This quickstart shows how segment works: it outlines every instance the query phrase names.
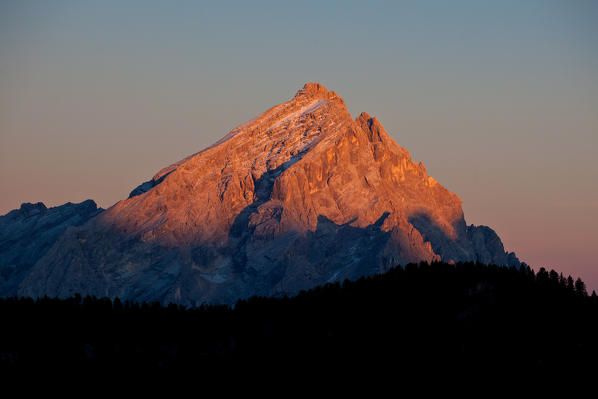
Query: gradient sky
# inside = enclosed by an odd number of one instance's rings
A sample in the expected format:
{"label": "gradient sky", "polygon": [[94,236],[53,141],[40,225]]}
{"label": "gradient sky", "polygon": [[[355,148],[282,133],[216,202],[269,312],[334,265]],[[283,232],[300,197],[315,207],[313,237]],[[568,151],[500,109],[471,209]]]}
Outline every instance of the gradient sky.
{"label": "gradient sky", "polygon": [[497,231],[507,248],[537,270],[541,265],[583,278],[589,288],[598,290],[598,227],[598,1],[532,1],[290,2],[84,1],[0,1],[0,215],[27,202],[41,201],[50,206],[92,198],[104,208],[127,196],[131,189],[164,167],[215,142],[235,126],[288,99],[307,81],[317,81],[342,95],[353,117],[364,111],[377,116],[393,138],[426,166],[430,175],[462,198],[467,223],[489,225]]}

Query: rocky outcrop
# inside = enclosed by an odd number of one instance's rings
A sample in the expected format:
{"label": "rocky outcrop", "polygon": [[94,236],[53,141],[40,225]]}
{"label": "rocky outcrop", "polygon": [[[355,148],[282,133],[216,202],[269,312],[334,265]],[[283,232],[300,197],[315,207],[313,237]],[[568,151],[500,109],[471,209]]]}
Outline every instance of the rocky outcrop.
{"label": "rocky outcrop", "polygon": [[518,260],[505,252],[497,236],[491,229],[466,225],[459,198],[429,176],[423,164],[413,162],[408,152],[389,136],[377,118],[363,113],[353,120],[341,97],[317,83],[308,83],[289,101],[278,105],[232,131],[212,146],[160,171],[149,181],[136,188],[127,199],[119,202],[83,226],[68,230],[36,264],[19,289],[21,295],[70,295],[77,292],[120,297],[126,299],[185,303],[222,302],[229,303],[245,296],[291,294],[318,284],[380,272],[398,264],[433,260],[456,261],[475,260],[505,264],[518,264]]}
{"label": "rocky outcrop", "polygon": [[18,287],[24,277],[30,272],[32,267],[48,250],[58,239],[68,227],[81,225],[102,211],[91,199],[77,204],[69,203],[48,209],[43,203],[39,202],[35,204],[23,203],[20,208],[12,211],[5,215],[0,217],[0,293],[4,296],[16,295]]}

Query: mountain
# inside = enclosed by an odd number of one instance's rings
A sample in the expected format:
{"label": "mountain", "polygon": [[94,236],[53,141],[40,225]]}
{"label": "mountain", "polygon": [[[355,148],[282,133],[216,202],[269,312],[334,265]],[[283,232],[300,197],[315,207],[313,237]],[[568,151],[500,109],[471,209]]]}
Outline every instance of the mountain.
{"label": "mountain", "polygon": [[16,295],[19,286],[24,277],[30,272],[32,267],[42,257],[64,232],[69,226],[79,226],[98,214],[102,211],[91,199],[78,204],[68,203],[57,207],[47,208],[41,201],[35,204],[23,203],[20,208],[12,211],[5,215],[0,217],[0,293],[4,296]]}
{"label": "mountain", "polygon": [[315,285],[382,272],[395,265],[421,261],[471,261],[507,265],[520,265],[514,254],[506,253],[498,236],[488,227],[466,226],[460,199],[428,175],[422,163],[414,163],[407,151],[394,142],[376,118],[364,113],[353,120],[340,96],[317,83],[308,83],[290,100],[235,128],[215,144],[160,171],[150,180],[136,187],[126,200],[120,201],[84,224],[67,229],[30,270],[20,284],[17,294],[30,296],[49,295],[68,296],[79,293],[135,300],[174,302],[192,305],[203,303],[230,303],[247,296],[292,294]]}

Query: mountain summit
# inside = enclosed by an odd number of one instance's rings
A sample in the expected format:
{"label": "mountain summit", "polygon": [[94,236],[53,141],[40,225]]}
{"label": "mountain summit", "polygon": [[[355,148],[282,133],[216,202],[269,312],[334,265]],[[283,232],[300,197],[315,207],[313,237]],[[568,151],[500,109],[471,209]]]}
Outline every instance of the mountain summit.
{"label": "mountain summit", "polygon": [[514,254],[505,252],[500,239],[489,227],[466,226],[460,199],[428,175],[422,163],[414,163],[408,152],[391,138],[377,118],[363,113],[353,120],[340,96],[317,83],[307,83],[292,99],[235,128],[213,145],[159,171],[153,178],[134,189],[128,199],[120,201],[82,225],[68,228],[19,284],[19,295],[50,295],[67,296],[77,293],[137,300],[155,300],[193,305],[203,303],[231,303],[246,296],[292,294],[315,285],[384,271],[395,265],[423,261],[469,261],[513,265],[520,264]]}

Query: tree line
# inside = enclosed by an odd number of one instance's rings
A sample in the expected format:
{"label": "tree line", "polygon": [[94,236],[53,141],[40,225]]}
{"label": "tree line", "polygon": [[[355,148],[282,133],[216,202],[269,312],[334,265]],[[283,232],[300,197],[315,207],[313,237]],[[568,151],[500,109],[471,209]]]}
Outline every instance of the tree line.
{"label": "tree line", "polygon": [[598,352],[598,299],[595,292],[588,295],[584,281],[542,268],[537,272],[525,265],[519,268],[471,263],[448,264],[436,262],[395,267],[383,274],[319,286],[292,297],[256,297],[240,300],[233,306],[207,305],[188,307],[174,304],[142,303],[78,295],[68,298],[0,298],[0,365],[5,369],[23,369],[38,367],[98,369],[113,368],[193,369],[199,372],[263,367],[288,367],[306,363],[325,369],[330,367],[355,368],[388,364],[395,371],[425,370],[429,372],[497,370],[510,370],[514,373],[594,370]]}

